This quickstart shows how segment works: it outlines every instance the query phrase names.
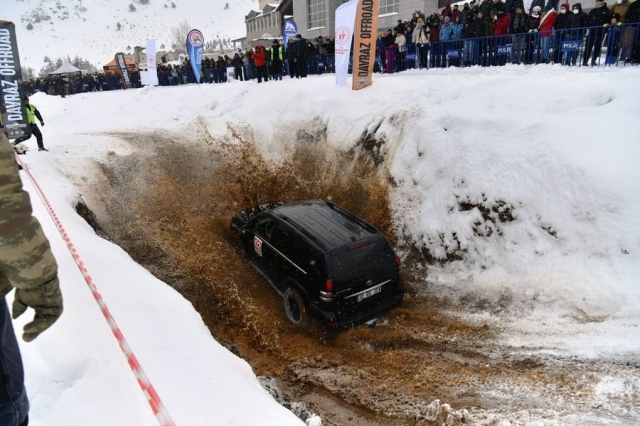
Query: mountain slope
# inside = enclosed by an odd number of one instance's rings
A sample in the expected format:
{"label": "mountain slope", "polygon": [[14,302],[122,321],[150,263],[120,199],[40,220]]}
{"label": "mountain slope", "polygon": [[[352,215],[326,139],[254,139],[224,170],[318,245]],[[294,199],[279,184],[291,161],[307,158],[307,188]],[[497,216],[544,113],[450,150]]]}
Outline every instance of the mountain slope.
{"label": "mountain slope", "polygon": [[144,46],[148,39],[155,38],[159,49],[161,45],[171,46],[171,30],[186,20],[191,27],[202,31],[206,41],[216,39],[235,39],[245,35],[244,17],[252,10],[258,10],[258,2],[254,0],[213,0],[122,0],[107,2],[96,0],[4,0],[2,10],[2,18],[15,22],[22,65],[31,67],[38,71],[43,66],[45,54],[52,59],[77,55],[88,60],[98,67],[110,61],[118,51],[131,52],[136,45]]}

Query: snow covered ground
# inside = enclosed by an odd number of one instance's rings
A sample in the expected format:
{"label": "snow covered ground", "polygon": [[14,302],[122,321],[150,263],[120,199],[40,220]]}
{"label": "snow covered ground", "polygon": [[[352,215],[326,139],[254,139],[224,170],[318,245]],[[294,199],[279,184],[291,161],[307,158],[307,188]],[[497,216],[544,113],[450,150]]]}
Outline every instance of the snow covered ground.
{"label": "snow covered ground", "polygon": [[[434,259],[459,258],[428,269],[418,291],[455,299],[484,298],[494,310],[500,300],[509,300],[499,339],[520,352],[638,364],[640,359],[640,148],[637,125],[640,114],[640,68],[573,69],[557,66],[511,67],[409,71],[400,75],[376,76],[373,86],[357,92],[336,85],[332,75],[264,83],[238,82],[216,85],[165,87],[74,95],[63,99],[36,93],[31,99],[45,117],[44,138],[50,152],[37,152],[34,139],[26,143],[33,149],[22,158],[52,204],[111,311],[177,425],[291,425],[301,423],[263,391],[248,365],[217,344],[190,303],[135,263],[120,248],[99,238],[73,208],[86,184],[100,176],[97,163],[111,155],[127,156],[134,148],[113,134],[120,132],[161,131],[184,134],[184,140],[195,140],[203,125],[209,133],[223,139],[229,136],[228,124],[251,136],[262,152],[274,161],[282,161],[296,143],[296,129],[326,129],[326,144],[343,151],[351,149],[366,130],[383,141],[384,166],[395,182],[392,193],[395,225],[405,241],[427,248]],[[156,421],[83,278],[24,171],[22,177],[58,260],[66,311],[57,324],[32,343],[22,345],[34,425],[153,425]],[[617,378],[614,371],[594,390],[606,398],[638,398],[640,376]],[[558,421],[548,424],[590,424],[606,422],[590,413],[569,422]],[[537,414],[520,424],[544,424],[547,413]],[[495,312],[476,308],[468,314],[489,317]],[[637,406],[623,417],[640,422]],[[21,317],[16,323],[17,332],[29,319]]]}

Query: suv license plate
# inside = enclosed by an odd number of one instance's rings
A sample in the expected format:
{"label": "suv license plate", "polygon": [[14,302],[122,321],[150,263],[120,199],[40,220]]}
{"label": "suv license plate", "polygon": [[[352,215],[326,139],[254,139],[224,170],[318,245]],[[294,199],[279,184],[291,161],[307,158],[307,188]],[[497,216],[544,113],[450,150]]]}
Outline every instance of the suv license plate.
{"label": "suv license plate", "polygon": [[359,302],[366,298],[370,297],[381,292],[381,286],[378,286],[364,292],[357,296],[357,302]]}

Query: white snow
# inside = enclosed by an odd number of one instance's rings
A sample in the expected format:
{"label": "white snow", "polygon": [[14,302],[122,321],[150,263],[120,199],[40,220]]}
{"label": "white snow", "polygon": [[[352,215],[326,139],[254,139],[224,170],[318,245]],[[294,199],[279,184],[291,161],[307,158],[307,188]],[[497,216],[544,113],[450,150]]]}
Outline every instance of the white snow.
{"label": "white snow", "polygon": [[[47,125],[42,129],[49,152],[37,152],[34,139],[27,143],[33,150],[22,157],[57,212],[114,317],[177,425],[290,425],[302,423],[264,392],[248,365],[217,344],[194,309],[180,295],[136,264],[118,247],[98,237],[73,208],[83,180],[95,177],[94,159],[100,160],[110,151],[126,156],[132,148],[109,133],[154,130],[183,134],[186,141],[202,130],[201,122],[212,135],[227,136],[227,123],[252,134],[263,152],[279,162],[295,143],[296,128],[327,125],[327,144],[348,151],[367,128],[383,139],[388,172],[396,183],[392,191],[395,224],[405,232],[405,239],[425,244],[442,257],[457,237],[466,259],[429,268],[419,291],[457,298],[471,293],[495,302],[506,295],[513,301],[508,312],[494,315],[503,325],[502,342],[527,352],[640,362],[640,181],[638,127],[640,112],[640,68],[575,69],[545,65],[415,71],[389,76],[375,76],[373,86],[356,92],[335,85],[333,75],[258,84],[254,81],[80,94],[63,99],[36,93],[30,100],[42,113]],[[157,423],[84,280],[30,182],[21,175],[59,263],[65,310],[59,322],[32,343],[22,344],[33,425],[152,425]],[[484,219],[477,208],[460,212],[457,200],[493,205],[497,199],[514,206],[512,222],[481,225],[494,232],[488,238],[474,234],[473,222]],[[638,382],[625,382],[614,374],[603,378],[597,391],[608,398],[638,393]],[[28,319],[22,318],[14,324],[18,332]],[[543,424],[546,418],[531,418],[530,424]],[[575,424],[588,424],[590,414]]]}

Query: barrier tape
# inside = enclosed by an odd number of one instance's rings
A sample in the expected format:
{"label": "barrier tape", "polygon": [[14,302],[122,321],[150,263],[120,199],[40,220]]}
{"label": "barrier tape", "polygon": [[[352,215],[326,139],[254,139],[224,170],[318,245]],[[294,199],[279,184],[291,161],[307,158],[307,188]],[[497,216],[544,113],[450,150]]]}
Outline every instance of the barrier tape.
{"label": "barrier tape", "polygon": [[39,196],[53,220],[66,245],[83,276],[110,327],[113,334],[116,338],[120,347],[126,358],[128,363],[154,414],[161,426],[175,426],[175,424],[169,415],[161,400],[148,378],[123,335],[121,331],[98,290],[65,229],[43,191],[36,180],[20,157],[16,156],[18,164],[22,166],[24,171],[36,189]]}

